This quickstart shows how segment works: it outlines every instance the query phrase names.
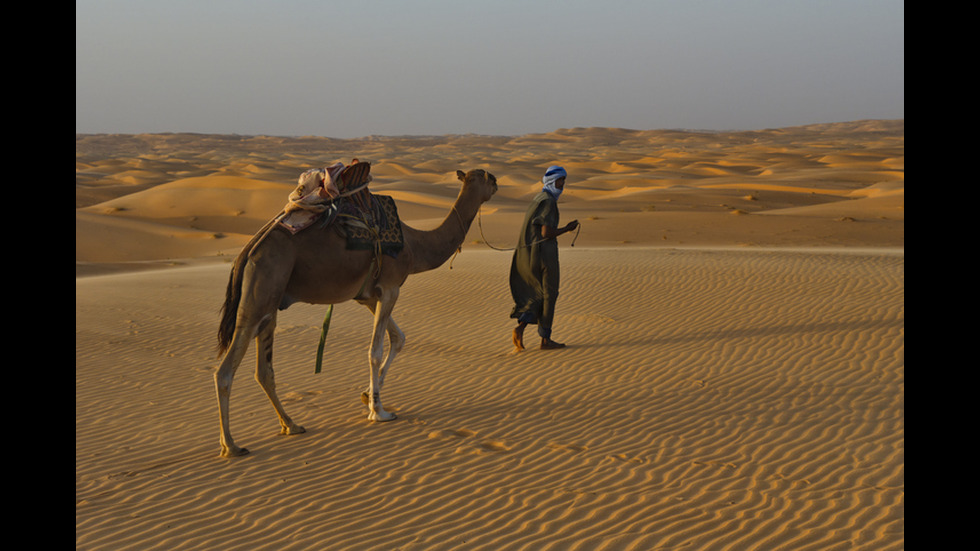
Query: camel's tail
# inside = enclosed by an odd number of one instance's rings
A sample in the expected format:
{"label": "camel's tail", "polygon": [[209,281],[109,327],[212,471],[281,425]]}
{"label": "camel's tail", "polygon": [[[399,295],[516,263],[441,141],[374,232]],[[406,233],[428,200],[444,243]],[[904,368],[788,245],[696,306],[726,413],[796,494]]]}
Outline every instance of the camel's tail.
{"label": "camel's tail", "polygon": [[236,259],[231,270],[227,286],[225,299],[221,309],[221,318],[218,333],[218,357],[222,356],[227,350],[231,343],[235,331],[242,288],[242,275],[251,252],[261,240],[278,221],[281,216],[276,216],[259,231],[253,237],[243,248]]}
{"label": "camel's tail", "polygon": [[230,345],[236,325],[242,285],[242,274],[248,255],[247,247],[238,256],[232,268],[226,290],[225,300],[221,308],[221,318],[218,333],[218,357],[222,357]]}

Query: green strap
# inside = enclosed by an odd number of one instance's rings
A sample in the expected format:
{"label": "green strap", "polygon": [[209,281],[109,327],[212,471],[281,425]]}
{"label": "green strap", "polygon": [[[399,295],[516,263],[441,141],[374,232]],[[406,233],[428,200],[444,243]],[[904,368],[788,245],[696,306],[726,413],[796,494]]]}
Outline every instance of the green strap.
{"label": "green strap", "polygon": [[323,324],[322,329],[317,352],[315,370],[317,374],[321,372],[323,351],[324,351],[325,341],[328,332],[333,310],[333,305],[331,304],[328,309]]}
{"label": "green strap", "polygon": [[[325,341],[329,327],[334,305],[330,304],[328,309],[323,324],[317,352],[315,370],[317,374],[321,372],[323,351],[325,345]],[[380,266],[377,257],[372,263],[367,276],[357,296],[360,297],[367,287],[372,275],[375,271],[373,266]]]}

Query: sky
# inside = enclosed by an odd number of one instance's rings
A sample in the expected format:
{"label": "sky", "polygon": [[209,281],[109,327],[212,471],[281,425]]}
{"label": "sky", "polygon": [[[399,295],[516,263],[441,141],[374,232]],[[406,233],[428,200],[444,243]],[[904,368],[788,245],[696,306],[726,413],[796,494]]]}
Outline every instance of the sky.
{"label": "sky", "polygon": [[642,130],[665,129],[749,130],[866,119],[904,119],[904,2],[895,0],[85,0],[76,0],[76,133],[144,133],[175,132],[347,138],[370,136],[473,134],[512,136],[578,127],[612,127]]}

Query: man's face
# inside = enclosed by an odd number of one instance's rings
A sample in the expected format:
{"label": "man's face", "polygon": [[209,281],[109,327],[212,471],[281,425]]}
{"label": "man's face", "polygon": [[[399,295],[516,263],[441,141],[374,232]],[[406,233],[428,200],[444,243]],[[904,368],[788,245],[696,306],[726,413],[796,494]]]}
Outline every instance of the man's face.
{"label": "man's face", "polygon": [[561,177],[555,181],[555,187],[560,190],[564,188],[566,177]]}

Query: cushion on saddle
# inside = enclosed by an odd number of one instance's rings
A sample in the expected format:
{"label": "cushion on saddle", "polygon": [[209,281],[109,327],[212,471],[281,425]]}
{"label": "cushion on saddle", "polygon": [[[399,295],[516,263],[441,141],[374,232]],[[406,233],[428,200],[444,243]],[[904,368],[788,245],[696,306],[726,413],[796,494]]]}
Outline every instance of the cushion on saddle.
{"label": "cushion on saddle", "polygon": [[393,197],[375,195],[368,190],[367,186],[372,180],[370,173],[370,163],[356,162],[346,167],[339,163],[325,169],[315,169],[304,172],[300,177],[298,189],[291,193],[283,214],[279,218],[279,225],[295,234],[319,221],[323,227],[338,221],[337,229],[346,237],[348,249],[363,250],[374,249],[391,256],[397,256],[404,245],[400,222]]}
{"label": "cushion on saddle", "polygon": [[339,198],[355,196],[367,206],[366,196],[368,195],[367,186],[372,179],[370,175],[370,163],[355,162],[348,167],[338,162],[328,167],[308,170],[300,175],[297,188],[289,196],[283,213],[279,219],[280,225],[294,234],[308,227],[322,218],[321,214],[336,209],[335,201]]}

